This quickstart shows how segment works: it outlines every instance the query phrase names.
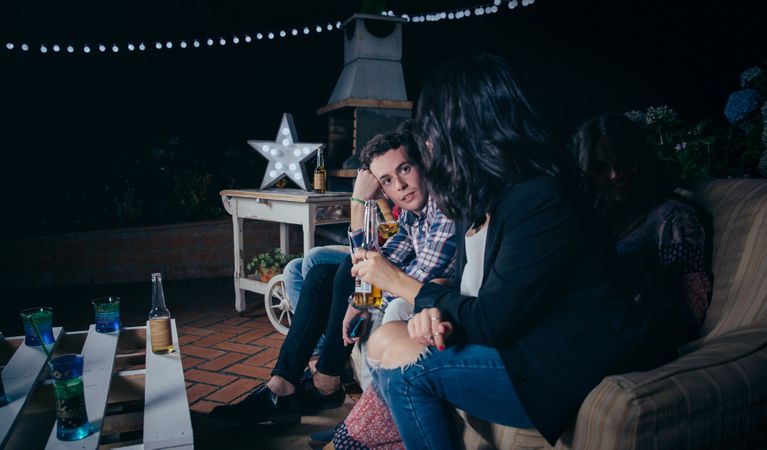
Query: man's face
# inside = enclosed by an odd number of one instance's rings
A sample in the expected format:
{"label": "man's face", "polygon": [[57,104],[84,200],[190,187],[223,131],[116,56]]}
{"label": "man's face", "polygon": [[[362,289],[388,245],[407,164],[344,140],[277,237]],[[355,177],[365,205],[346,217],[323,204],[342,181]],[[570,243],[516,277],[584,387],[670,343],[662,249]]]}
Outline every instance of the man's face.
{"label": "man's face", "polygon": [[409,161],[404,146],[389,151],[374,158],[370,164],[369,170],[379,181],[386,196],[401,208],[418,213],[425,205],[427,197],[426,184],[417,168]]}

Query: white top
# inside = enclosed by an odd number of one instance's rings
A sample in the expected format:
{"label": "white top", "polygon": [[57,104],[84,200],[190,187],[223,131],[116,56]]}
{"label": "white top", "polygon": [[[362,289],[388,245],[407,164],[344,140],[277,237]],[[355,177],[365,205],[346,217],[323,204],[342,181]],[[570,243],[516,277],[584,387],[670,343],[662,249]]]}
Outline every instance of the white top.
{"label": "white top", "polygon": [[484,258],[488,225],[488,221],[486,221],[479,230],[471,229],[466,233],[465,240],[465,251],[467,260],[463,270],[460,290],[462,295],[476,297],[478,293],[483,280],[484,262]]}

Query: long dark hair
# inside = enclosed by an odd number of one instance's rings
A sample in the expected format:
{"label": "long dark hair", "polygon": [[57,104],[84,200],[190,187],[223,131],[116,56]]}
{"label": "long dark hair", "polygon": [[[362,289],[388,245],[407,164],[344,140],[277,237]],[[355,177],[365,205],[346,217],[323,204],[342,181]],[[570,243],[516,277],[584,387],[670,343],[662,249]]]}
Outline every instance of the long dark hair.
{"label": "long dark hair", "polygon": [[414,135],[420,151],[431,195],[447,217],[477,225],[485,222],[485,214],[492,211],[499,195],[507,183],[541,174],[557,175],[560,171],[560,163],[548,145],[548,139],[536,115],[520,89],[517,76],[506,59],[493,55],[475,52],[453,58],[436,71],[421,92],[418,102]]}
{"label": "long dark hair", "polygon": [[663,199],[671,194],[676,184],[671,168],[664,165],[649,144],[646,135],[646,131],[641,124],[634,122],[621,113],[611,113],[595,117],[582,124],[576,136],[576,159],[589,189],[593,191],[598,212],[603,216],[614,216],[614,208],[619,205],[599,204],[607,193],[599,192],[594,186],[590,186],[592,174],[602,170],[596,161],[598,152],[608,152],[616,157],[624,168],[629,167],[636,171],[636,175],[632,178],[628,192],[634,213],[640,214],[653,207]]}

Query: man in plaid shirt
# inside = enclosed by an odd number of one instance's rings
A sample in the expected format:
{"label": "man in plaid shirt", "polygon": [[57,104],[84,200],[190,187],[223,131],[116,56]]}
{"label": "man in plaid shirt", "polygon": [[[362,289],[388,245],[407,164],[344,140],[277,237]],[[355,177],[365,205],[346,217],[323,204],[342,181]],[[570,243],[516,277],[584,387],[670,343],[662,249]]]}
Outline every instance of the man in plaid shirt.
{"label": "man in plaid shirt", "polygon": [[[347,329],[351,320],[360,315],[371,316],[367,310],[358,310],[347,302],[354,291],[354,278],[351,274],[351,255],[340,264],[319,264],[312,267],[306,276],[292,322],[269,381],[240,403],[216,407],[211,413],[212,417],[240,423],[299,423],[301,415],[341,406],[346,398],[340,378],[352,348],[350,344],[360,338],[349,338]],[[421,179],[419,155],[411,136],[408,121],[396,131],[377,135],[367,143],[360,156],[364,168],[359,171],[351,199],[350,244],[353,251],[361,244],[365,201],[379,198],[383,193],[401,209],[398,232],[381,245],[380,250],[392,264],[392,270],[400,270],[420,282],[451,277],[455,269],[455,225],[445,217],[428,197],[425,180]],[[386,320],[407,318],[414,307],[401,299],[394,299],[387,294]],[[323,331],[326,338],[312,378],[302,378],[302,374]],[[366,319],[362,331],[368,328]]]}

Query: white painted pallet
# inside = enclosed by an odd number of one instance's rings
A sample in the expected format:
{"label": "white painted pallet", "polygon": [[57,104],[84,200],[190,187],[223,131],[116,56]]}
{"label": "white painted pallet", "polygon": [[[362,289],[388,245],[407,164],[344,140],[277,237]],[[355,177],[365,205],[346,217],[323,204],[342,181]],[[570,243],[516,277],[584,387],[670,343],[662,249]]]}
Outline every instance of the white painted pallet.
{"label": "white painted pallet", "polygon": [[[47,358],[42,347],[29,347],[22,342],[2,371],[3,384],[9,403],[0,408],[0,448],[3,448],[28,400],[30,394],[37,384],[42,373],[47,373],[45,369]],[[60,327],[54,327],[53,331],[55,340],[54,344],[50,345],[49,352],[54,350],[64,330]]]}

